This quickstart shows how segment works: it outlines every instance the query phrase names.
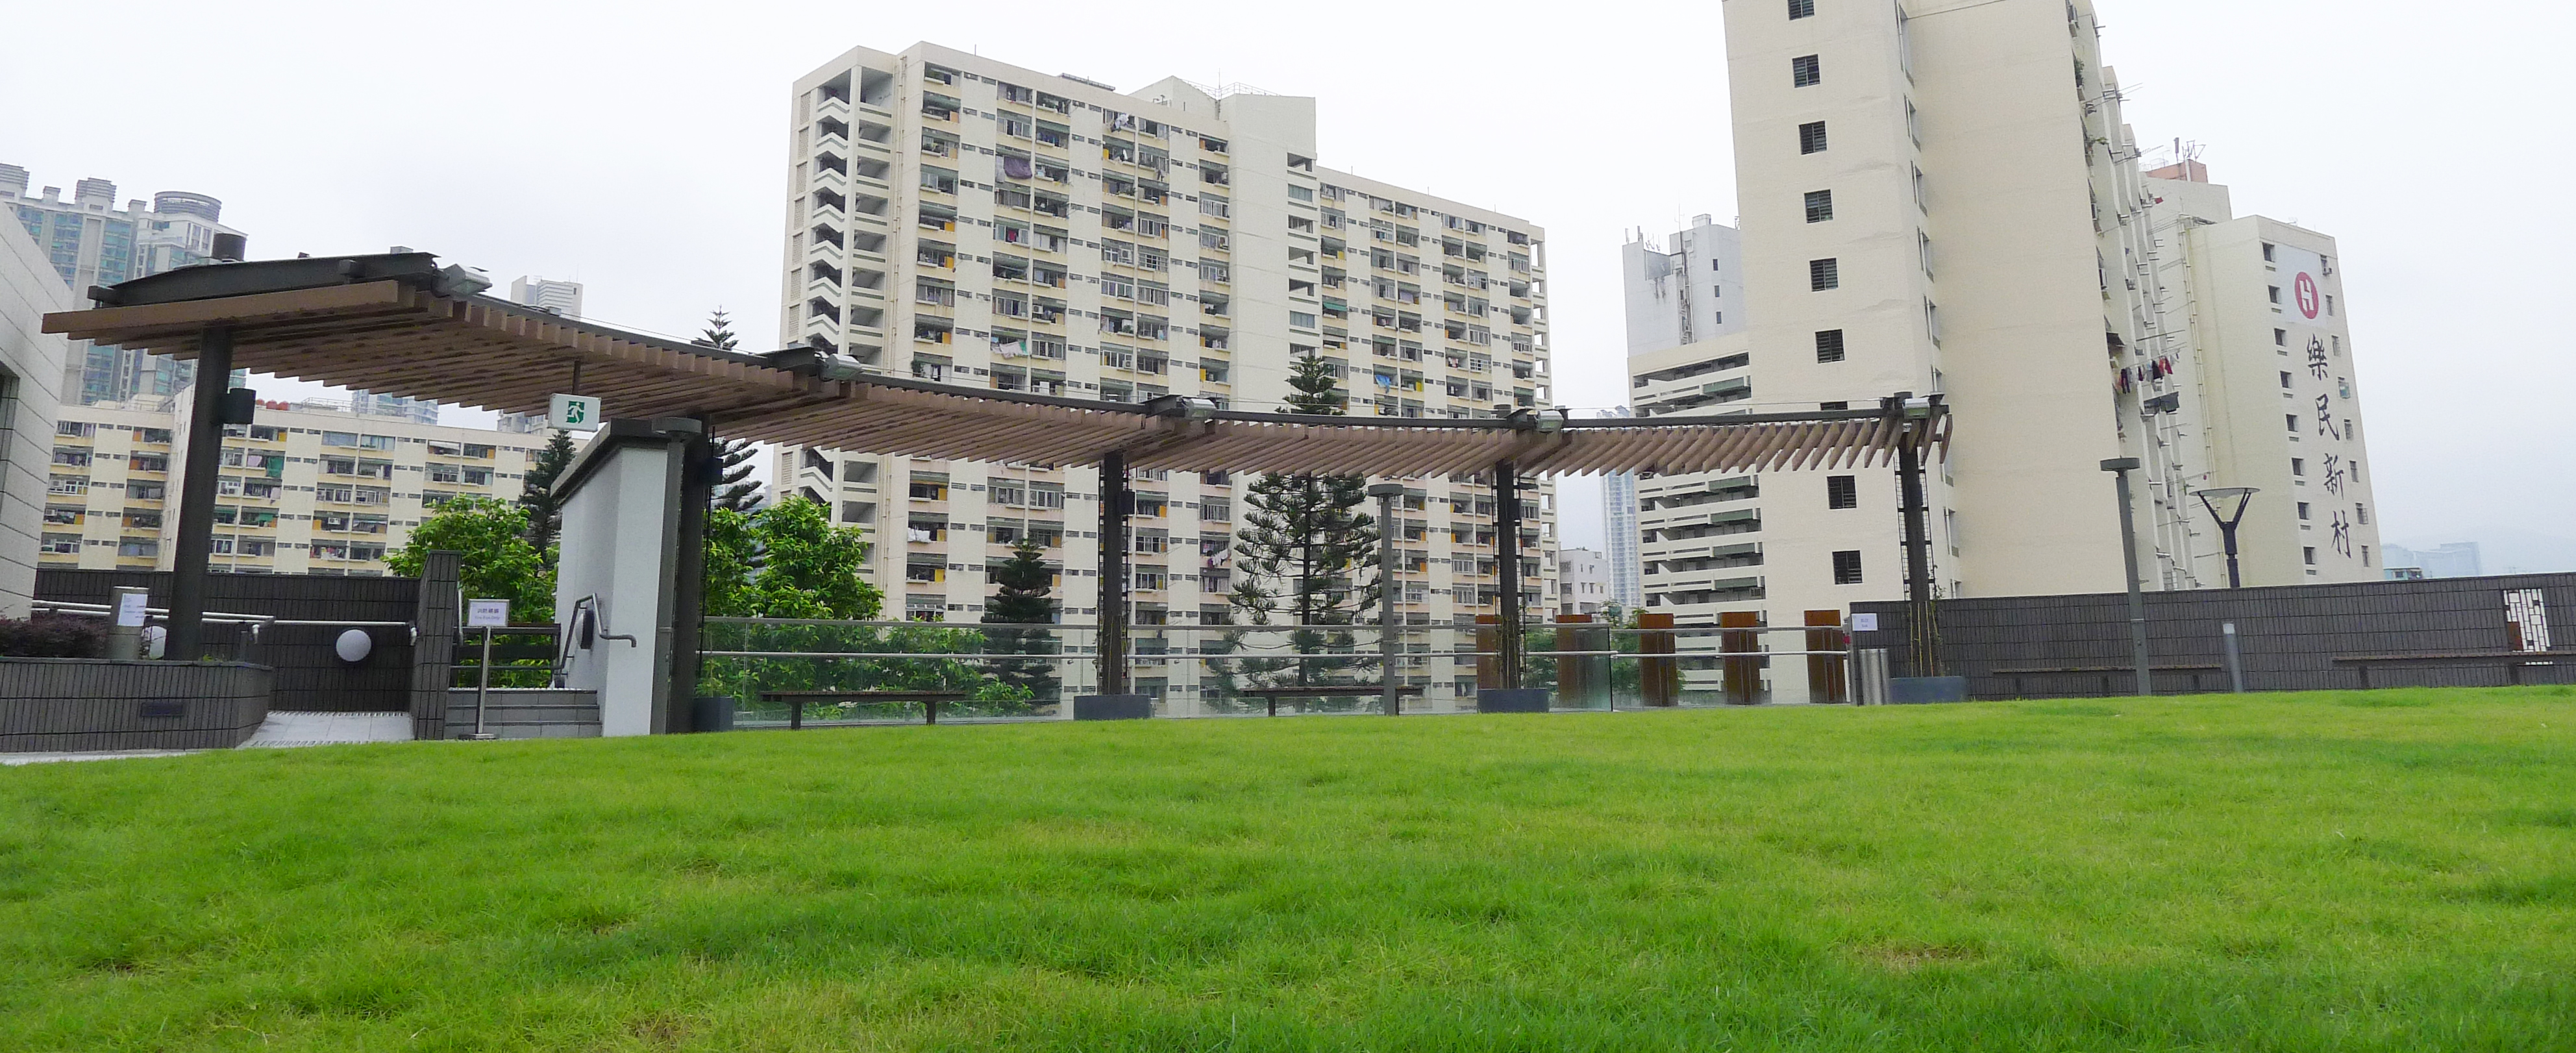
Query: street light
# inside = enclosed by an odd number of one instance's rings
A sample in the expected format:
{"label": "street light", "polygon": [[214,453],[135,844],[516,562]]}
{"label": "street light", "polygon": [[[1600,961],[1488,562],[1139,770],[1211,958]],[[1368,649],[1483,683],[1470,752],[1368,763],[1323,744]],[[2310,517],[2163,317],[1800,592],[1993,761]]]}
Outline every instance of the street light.
{"label": "street light", "polygon": [[2132,494],[2128,473],[2141,467],[2141,460],[2132,456],[2101,461],[2100,470],[2115,474],[2121,534],[2125,561],[2128,604],[2136,671],[2137,693],[2141,697],[2153,695],[2147,625],[2132,514]]}
{"label": "street light", "polygon": [[2221,487],[2196,491],[2196,496],[2217,522],[2222,532],[2231,589],[2241,588],[2238,557],[2237,529],[2257,488],[2249,487]]}

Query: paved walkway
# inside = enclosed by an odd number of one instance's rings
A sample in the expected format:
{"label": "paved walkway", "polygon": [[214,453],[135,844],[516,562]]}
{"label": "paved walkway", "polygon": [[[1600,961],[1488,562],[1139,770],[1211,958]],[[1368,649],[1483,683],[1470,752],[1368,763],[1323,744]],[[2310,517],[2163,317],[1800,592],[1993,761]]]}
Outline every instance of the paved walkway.
{"label": "paved walkway", "polygon": [[[402,713],[336,713],[271,711],[257,731],[241,748],[286,748],[323,745],[411,741],[411,717]],[[186,750],[145,751],[41,752],[0,754],[0,767],[39,763],[185,756],[200,751]]]}
{"label": "paved walkway", "polygon": [[258,731],[241,748],[282,748],[318,745],[410,741],[412,737],[411,717],[404,713],[336,713],[271,711]]}

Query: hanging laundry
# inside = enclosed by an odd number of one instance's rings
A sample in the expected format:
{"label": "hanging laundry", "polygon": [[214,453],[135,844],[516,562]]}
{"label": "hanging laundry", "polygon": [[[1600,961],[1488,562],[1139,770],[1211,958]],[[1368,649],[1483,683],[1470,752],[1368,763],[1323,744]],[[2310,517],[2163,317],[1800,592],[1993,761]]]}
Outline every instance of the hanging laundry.
{"label": "hanging laundry", "polygon": [[1008,178],[1019,179],[1028,179],[1033,177],[1033,169],[1030,159],[1016,156],[1007,156],[1003,159],[1004,173]]}

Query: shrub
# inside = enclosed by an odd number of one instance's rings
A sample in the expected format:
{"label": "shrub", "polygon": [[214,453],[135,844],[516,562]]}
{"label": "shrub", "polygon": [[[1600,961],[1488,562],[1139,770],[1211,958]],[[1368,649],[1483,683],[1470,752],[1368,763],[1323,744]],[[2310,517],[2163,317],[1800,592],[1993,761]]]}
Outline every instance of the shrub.
{"label": "shrub", "polygon": [[0,618],[0,657],[93,658],[103,654],[105,635],[103,624],[97,620],[59,615],[39,615],[25,620]]}

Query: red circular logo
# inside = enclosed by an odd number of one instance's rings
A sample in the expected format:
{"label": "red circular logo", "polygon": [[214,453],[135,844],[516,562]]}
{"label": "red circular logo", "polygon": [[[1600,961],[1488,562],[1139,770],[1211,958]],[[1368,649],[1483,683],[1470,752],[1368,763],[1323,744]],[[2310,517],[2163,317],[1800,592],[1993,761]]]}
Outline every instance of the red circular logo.
{"label": "red circular logo", "polygon": [[2318,317],[2321,307],[2320,293],[2315,279],[2307,273],[2300,273],[2295,280],[2295,293],[2298,307],[2305,317],[2312,320]]}

